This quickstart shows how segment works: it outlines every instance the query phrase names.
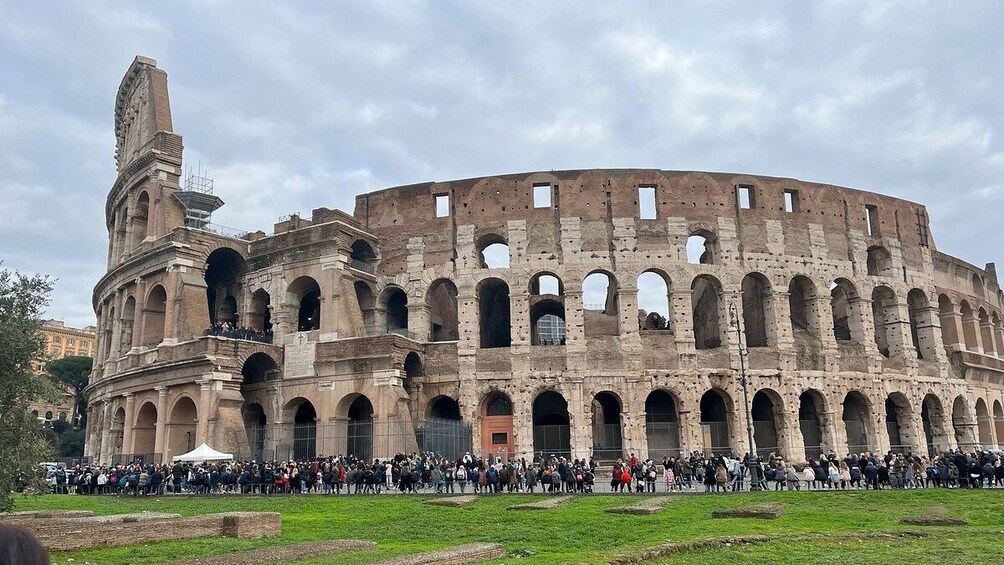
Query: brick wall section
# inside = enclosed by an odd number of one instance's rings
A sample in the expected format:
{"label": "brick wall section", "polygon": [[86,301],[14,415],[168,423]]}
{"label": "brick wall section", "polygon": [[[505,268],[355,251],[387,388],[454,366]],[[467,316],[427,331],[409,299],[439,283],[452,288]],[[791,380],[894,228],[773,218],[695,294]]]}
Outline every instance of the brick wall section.
{"label": "brick wall section", "polygon": [[102,516],[86,516],[71,512],[54,512],[31,515],[7,515],[0,518],[0,523],[16,524],[32,532],[48,551],[64,551],[84,549],[101,546],[113,546],[128,545],[164,540],[221,536],[243,538],[256,538],[277,536],[281,531],[281,514],[274,513],[235,512],[186,517],[175,514],[145,513]]}

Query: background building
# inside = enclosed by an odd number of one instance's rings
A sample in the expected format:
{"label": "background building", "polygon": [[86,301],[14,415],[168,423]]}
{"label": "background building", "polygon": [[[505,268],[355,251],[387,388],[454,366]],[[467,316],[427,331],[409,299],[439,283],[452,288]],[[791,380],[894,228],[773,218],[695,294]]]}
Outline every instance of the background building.
{"label": "background building", "polygon": [[[181,185],[182,142],[172,127],[165,74],[151,59],[137,58],[122,81],[116,103],[118,177],[107,198],[108,271],[94,289],[99,339],[89,395],[87,454],[105,462],[118,458],[168,460],[202,442],[249,457],[285,458],[350,453],[367,458],[426,448],[452,457],[468,449],[530,457],[544,453],[610,459],[632,452],[653,457],[692,451],[745,452],[745,414],[751,411],[758,453],[777,452],[795,460],[822,451],[927,451],[1004,445],[1004,301],[993,264],[981,268],[937,251],[922,204],[832,185],[744,174],[629,169],[537,172],[408,185],[358,196],[353,214],[318,207],[309,218],[283,217],[269,233],[230,234],[209,224],[209,214],[223,203],[200,178]],[[736,380],[741,360],[733,322],[743,327],[750,386],[748,407]]]}
{"label": "background building", "polygon": [[[42,332],[45,338],[45,348],[44,357],[38,359],[33,362],[33,368],[36,373],[44,373],[47,361],[70,356],[82,356],[93,357],[95,340],[95,326],[87,326],[81,329],[69,327],[59,320],[46,320],[42,326]],[[71,424],[74,400],[73,390],[62,383],[56,382],[57,387],[61,390],[60,401],[54,402],[36,401],[31,403],[29,409],[38,419],[43,421],[48,425],[55,421],[65,421]]]}

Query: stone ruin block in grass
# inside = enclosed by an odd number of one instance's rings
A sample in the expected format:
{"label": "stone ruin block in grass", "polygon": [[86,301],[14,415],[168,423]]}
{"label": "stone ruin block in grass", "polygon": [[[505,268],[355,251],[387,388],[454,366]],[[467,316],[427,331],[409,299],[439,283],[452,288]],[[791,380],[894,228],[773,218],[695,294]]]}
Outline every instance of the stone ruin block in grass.
{"label": "stone ruin block in grass", "polygon": [[634,515],[652,515],[661,512],[667,504],[671,502],[672,497],[666,496],[656,496],[640,501],[630,505],[606,508],[607,513]]}
{"label": "stone ruin block in grass", "polygon": [[473,543],[417,554],[406,555],[378,562],[377,565],[461,565],[498,559],[505,556],[504,546],[497,543]]}
{"label": "stone ruin block in grass", "polygon": [[749,507],[720,509],[712,512],[712,518],[743,518],[766,519],[775,519],[780,517],[782,513],[782,506],[777,503],[763,503]]}
{"label": "stone ruin block in grass", "polygon": [[373,550],[377,548],[375,542],[354,540],[324,540],[326,541],[305,542],[293,544],[266,546],[254,549],[209,556],[195,557],[172,562],[168,565],[272,565],[292,561],[317,557],[321,557],[348,551]]}
{"label": "stone ruin block in grass", "polygon": [[930,526],[961,526],[968,525],[968,519],[952,517],[946,507],[942,506],[936,506],[924,510],[919,517],[905,517],[901,519],[900,523],[909,525]]}
{"label": "stone ruin block in grass", "polygon": [[510,510],[548,510],[557,508],[572,498],[571,496],[557,496],[543,499],[535,502],[519,504],[509,507]]}
{"label": "stone ruin block in grass", "polygon": [[441,498],[435,498],[425,501],[424,504],[428,505],[449,507],[456,508],[462,508],[474,503],[477,499],[477,497],[472,495],[463,495],[459,496],[453,496]]}

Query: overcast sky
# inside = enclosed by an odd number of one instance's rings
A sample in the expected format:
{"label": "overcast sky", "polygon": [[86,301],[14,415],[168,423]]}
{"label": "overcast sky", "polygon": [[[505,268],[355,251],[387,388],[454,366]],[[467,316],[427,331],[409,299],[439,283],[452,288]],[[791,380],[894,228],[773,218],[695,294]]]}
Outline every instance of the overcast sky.
{"label": "overcast sky", "polygon": [[78,325],[94,323],[90,290],[104,271],[107,248],[102,206],[115,177],[113,103],[118,83],[136,54],[153,57],[168,74],[175,131],[184,136],[186,166],[201,164],[215,180],[216,194],[228,203],[213,218],[217,223],[244,229],[269,229],[279,215],[325,206],[351,211],[355,194],[398,184],[535,170],[604,167],[640,167],[756,173],[832,183],[903,197],[928,205],[937,248],[977,264],[1004,259],[1000,209],[1004,194],[1004,2],[888,2],[694,3],[418,2],[280,4],[239,2],[121,4],[101,2],[46,3],[0,0],[0,255],[6,267],[59,278],[48,315]]}

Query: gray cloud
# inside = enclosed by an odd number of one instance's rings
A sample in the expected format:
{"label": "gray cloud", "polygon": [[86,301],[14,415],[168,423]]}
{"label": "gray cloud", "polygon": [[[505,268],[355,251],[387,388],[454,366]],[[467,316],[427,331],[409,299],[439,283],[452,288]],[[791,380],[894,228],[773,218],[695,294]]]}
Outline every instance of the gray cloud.
{"label": "gray cloud", "polygon": [[206,167],[226,205],[213,219],[241,229],[268,229],[279,215],[325,205],[351,211],[355,193],[398,184],[518,171],[607,166],[736,171],[794,177],[873,190],[926,203],[939,249],[979,264],[994,260],[1004,240],[993,210],[1004,200],[1004,145],[1001,140],[1004,44],[995,23],[1004,20],[1002,3],[835,2],[752,5],[696,2],[631,4],[402,2],[368,5],[208,3],[140,5],[114,2],[60,3],[39,6],[0,0],[0,214],[0,256],[7,267],[52,274],[60,279],[49,314],[76,324],[93,323],[89,290],[104,271],[107,245],[102,215],[105,195],[114,179],[112,112],[115,90],[134,54],[153,56],[169,74],[175,129],[185,137],[186,165]]}

